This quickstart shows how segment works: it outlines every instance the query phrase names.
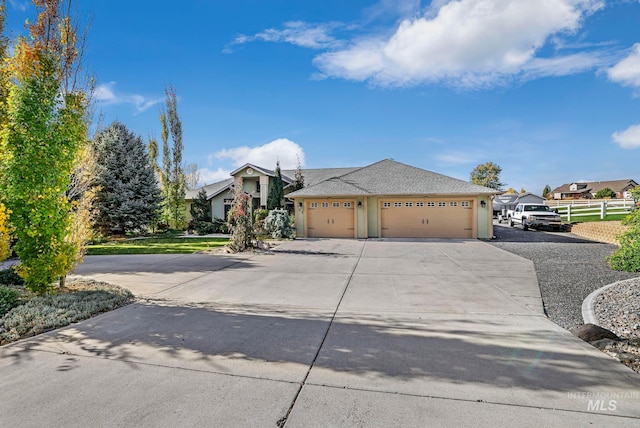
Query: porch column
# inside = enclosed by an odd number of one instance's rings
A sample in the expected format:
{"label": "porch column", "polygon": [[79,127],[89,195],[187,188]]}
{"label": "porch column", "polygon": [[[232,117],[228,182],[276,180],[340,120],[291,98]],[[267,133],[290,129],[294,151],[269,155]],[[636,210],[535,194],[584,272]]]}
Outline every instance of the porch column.
{"label": "porch column", "polygon": [[260,183],[260,205],[263,206],[267,206],[268,195],[269,191],[269,177],[265,175],[263,175],[259,177]]}

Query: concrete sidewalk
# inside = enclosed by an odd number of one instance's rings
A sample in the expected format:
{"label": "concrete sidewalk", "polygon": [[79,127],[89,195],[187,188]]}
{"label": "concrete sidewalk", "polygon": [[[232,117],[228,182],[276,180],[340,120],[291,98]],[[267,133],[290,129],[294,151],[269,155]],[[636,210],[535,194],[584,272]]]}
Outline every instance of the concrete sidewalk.
{"label": "concrete sidewalk", "polygon": [[640,376],[549,321],[543,314],[533,263],[478,241],[412,241],[298,240],[281,245],[273,254],[230,256],[195,255],[179,256],[89,257],[76,273],[127,286],[146,300],[63,329],[0,348],[0,412],[4,424],[16,426],[215,426],[275,426],[279,420],[287,426],[555,426],[596,425],[637,426],[640,418]]}

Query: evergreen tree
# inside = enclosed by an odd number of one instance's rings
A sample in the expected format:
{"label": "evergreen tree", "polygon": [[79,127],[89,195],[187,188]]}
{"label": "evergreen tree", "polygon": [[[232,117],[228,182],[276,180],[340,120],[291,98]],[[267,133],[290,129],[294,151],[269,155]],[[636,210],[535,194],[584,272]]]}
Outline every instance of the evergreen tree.
{"label": "evergreen tree", "polygon": [[298,156],[298,161],[297,166],[294,177],[294,181],[292,185],[293,190],[295,191],[304,188],[304,178],[299,157]]}
{"label": "evergreen tree", "polygon": [[280,166],[278,161],[276,166],[275,175],[271,188],[269,192],[267,203],[267,208],[271,210],[283,207],[284,193],[284,184],[282,178]]}
{"label": "evergreen tree", "polygon": [[192,217],[194,222],[199,222],[203,221],[210,222],[212,221],[211,212],[211,206],[207,198],[207,194],[203,187],[198,193],[196,197],[191,204],[190,213]]}
{"label": "evergreen tree", "polygon": [[96,196],[96,200],[98,212],[96,225],[106,234],[143,230],[158,220],[161,197],[154,171],[149,163],[148,155],[141,137],[137,136],[131,132],[121,122],[114,122],[106,129],[98,133],[95,140],[97,162],[99,166],[97,174],[97,184],[100,189]]}

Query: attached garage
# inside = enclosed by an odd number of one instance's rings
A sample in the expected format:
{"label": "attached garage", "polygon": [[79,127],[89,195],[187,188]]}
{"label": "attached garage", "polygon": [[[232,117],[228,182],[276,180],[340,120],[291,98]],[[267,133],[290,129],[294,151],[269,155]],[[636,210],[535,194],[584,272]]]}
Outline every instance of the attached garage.
{"label": "attached garage", "polygon": [[323,237],[352,238],[356,238],[355,227],[355,212],[354,208],[356,204],[355,199],[318,199],[318,200],[306,200],[307,232],[307,237]]}
{"label": "attached garage", "polygon": [[492,197],[499,193],[495,190],[387,159],[368,166],[336,174],[287,195],[291,199],[295,200],[296,229],[299,237],[355,238],[419,238],[490,239],[493,235],[492,210]]}
{"label": "attached garage", "polygon": [[394,198],[390,199],[380,199],[379,204],[380,231],[379,236],[385,238],[456,238],[463,239],[472,238],[474,234],[473,219],[474,219],[473,200],[465,199],[456,199],[436,198],[432,199],[420,198]]}

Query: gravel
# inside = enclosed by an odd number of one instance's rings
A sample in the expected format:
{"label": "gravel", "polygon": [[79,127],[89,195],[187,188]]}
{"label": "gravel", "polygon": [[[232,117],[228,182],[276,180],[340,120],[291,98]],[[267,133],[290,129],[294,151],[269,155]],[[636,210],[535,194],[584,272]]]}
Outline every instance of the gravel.
{"label": "gravel", "polygon": [[550,319],[567,330],[573,331],[583,323],[581,308],[583,300],[592,292],[606,285],[622,280],[640,277],[638,273],[621,272],[610,269],[605,259],[615,250],[617,246],[588,241],[570,233],[556,232],[530,231],[525,232],[518,228],[512,228],[494,223],[494,233],[497,239],[490,241],[492,245],[533,261],[537,276],[545,309]]}

